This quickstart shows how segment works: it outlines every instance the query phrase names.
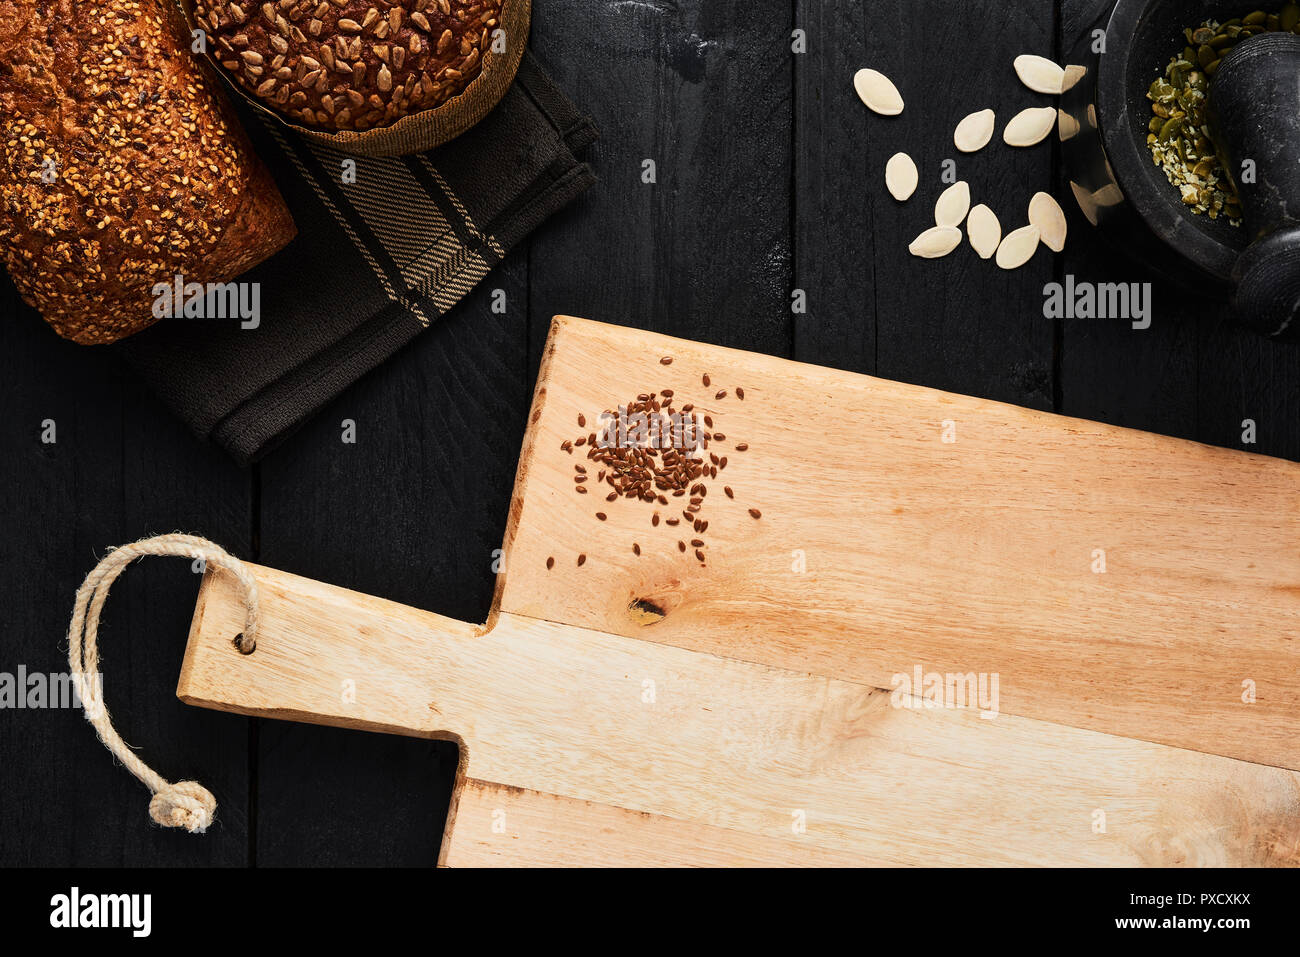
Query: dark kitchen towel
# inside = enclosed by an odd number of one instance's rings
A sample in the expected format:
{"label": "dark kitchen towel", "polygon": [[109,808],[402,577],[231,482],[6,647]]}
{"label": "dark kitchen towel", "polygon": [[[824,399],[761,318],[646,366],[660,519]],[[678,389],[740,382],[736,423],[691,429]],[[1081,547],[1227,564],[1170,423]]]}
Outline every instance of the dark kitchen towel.
{"label": "dark kitchen towel", "polygon": [[[450,310],[516,243],[596,181],[592,169],[574,155],[596,139],[596,130],[526,53],[513,84],[495,109],[469,132],[427,154],[387,159],[354,156],[308,142],[283,127],[246,113],[246,127],[273,174],[298,226],[298,237],[279,254],[238,279],[260,284],[259,326],[244,330],[237,319],[169,318],[113,347],[198,434],[217,443],[243,465],[260,458],[330,400]],[[355,183],[342,183],[345,162],[355,161]]]}

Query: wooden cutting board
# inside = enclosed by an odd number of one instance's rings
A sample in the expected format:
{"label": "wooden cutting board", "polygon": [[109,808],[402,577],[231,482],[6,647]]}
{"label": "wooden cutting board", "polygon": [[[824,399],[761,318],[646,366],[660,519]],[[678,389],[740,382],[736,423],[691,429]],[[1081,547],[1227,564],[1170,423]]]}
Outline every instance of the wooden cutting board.
{"label": "wooden cutting board", "polygon": [[[264,624],[256,652],[244,657],[230,643],[243,618],[230,579],[212,571],[201,589],[178,691],[183,701],[238,712],[458,741],[462,763],[441,857],[443,864],[1300,864],[1300,465],[572,318],[556,319],[547,345],[519,467],[492,616],[479,627],[269,569],[259,569]],[[606,501],[586,446],[565,448],[617,404],[666,389],[712,420],[710,453],[728,458],[694,516],[708,520],[700,562],[685,524],[666,525],[688,499]],[[950,707],[967,674],[997,697]],[[575,493],[576,464],[588,468],[587,494]],[[934,675],[949,694],[926,697]]]}

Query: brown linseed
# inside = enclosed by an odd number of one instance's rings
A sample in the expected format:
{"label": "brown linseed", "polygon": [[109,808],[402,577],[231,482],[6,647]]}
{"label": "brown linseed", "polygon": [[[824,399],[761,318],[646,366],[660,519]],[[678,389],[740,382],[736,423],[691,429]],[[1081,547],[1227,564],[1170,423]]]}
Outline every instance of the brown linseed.
{"label": "brown linseed", "polygon": [[[683,518],[696,537],[678,542],[679,552],[693,551],[702,565],[709,521],[700,516],[709,484],[727,464],[727,458],[708,451],[710,442],[725,442],[728,435],[714,430],[713,415],[697,413],[691,402],[676,408],[673,389],[639,392],[634,399],[602,414],[600,429],[561,443],[561,449],[570,454],[579,447],[594,466],[575,464],[574,487],[579,494],[586,494],[590,468],[596,468],[595,484],[609,487],[604,501],[611,503],[623,498],[665,507],[674,499],[687,498],[680,517],[662,518],[658,509],[651,514],[650,525],[680,526]],[[726,498],[734,500],[737,492],[730,485],[723,487]],[[587,429],[586,414],[577,413],[578,428]],[[716,391],[715,400],[726,398],[727,389]],[[641,556],[640,542],[633,542],[633,554]],[[609,516],[604,512],[595,512],[597,520],[607,521]],[[712,378],[705,372],[701,381],[708,388]],[[672,356],[663,356],[660,365],[671,365]],[[745,442],[733,447],[742,452],[749,448]],[[744,399],[743,388],[736,387],[737,399]],[[749,509],[752,518],[761,517],[757,509]],[[630,419],[637,424],[629,431],[625,423]],[[578,557],[578,566],[585,564],[586,554]]]}

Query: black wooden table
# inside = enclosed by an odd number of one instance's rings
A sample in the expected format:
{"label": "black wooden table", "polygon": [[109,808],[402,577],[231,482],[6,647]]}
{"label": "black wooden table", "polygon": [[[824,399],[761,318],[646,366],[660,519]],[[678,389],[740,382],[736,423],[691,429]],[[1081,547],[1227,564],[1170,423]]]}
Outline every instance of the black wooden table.
{"label": "black wooden table", "polygon": [[[1046,0],[750,0],[744,3],[534,0],[532,48],[565,90],[595,118],[603,137],[590,155],[601,182],[496,268],[453,315],[339,399],[260,465],[246,472],[198,442],[108,355],[61,341],[20,303],[6,278],[0,287],[4,526],[0,604],[5,616],[0,671],[66,671],[65,630],[75,588],[106,547],[167,530],[200,532],[245,558],[470,621],[485,619],[532,387],[550,316],[568,313],[1232,447],[1242,447],[1243,419],[1257,423],[1256,452],[1300,460],[1300,350],[1256,339],[1210,318],[1198,291],[1156,285],[1153,327],[1140,332],[1122,321],[1044,319],[1043,285],[1070,273],[1085,281],[1148,280],[1139,266],[1115,257],[1076,214],[1065,254],[1038,253],[1028,266],[1008,274],[964,250],[942,261],[915,260],[905,247],[926,224],[946,157],[1007,223],[1039,188],[1066,199],[1055,140],[1025,151],[994,144],[971,158],[954,153],[950,132],[965,113],[992,106],[1002,121],[1023,107],[1051,102],[1020,87],[1010,64],[1018,53],[1056,54],[1060,5]],[[157,560],[136,565],[113,592],[101,636],[108,703],[123,734],[165,776],[203,781],[219,798],[219,823],[203,838],[155,827],[146,819],[147,791],[113,763],[77,710],[0,710],[0,864],[430,865],[435,861],[457,756],[452,745],[223,715],[181,705],[173,695],[198,579],[184,562]],[[850,80],[866,64],[895,77],[909,105],[892,121],[867,113]],[[884,161],[901,148],[918,160],[923,182],[912,202],[899,206],[883,190]],[[343,419],[356,421],[357,443],[341,442]],[[805,30],[807,52],[791,52],[794,29]],[[804,290],[807,312],[792,312],[792,290]],[[493,290],[504,290],[506,312],[492,311]],[[643,183],[644,160],[655,161],[655,183]],[[58,441],[41,442],[48,419]]]}

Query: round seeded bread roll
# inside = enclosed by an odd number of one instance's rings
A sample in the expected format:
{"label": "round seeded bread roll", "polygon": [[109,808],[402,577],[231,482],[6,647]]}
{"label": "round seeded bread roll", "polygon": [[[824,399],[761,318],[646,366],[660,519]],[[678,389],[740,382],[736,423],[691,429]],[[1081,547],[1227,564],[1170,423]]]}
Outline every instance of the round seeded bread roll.
{"label": "round seeded bread roll", "polygon": [[387,126],[404,116],[437,107],[461,92],[481,72],[482,58],[494,39],[503,0],[278,0],[259,3],[252,0],[194,0],[195,22],[207,32],[210,52],[239,83],[263,103],[294,121],[318,129],[362,131]]}

